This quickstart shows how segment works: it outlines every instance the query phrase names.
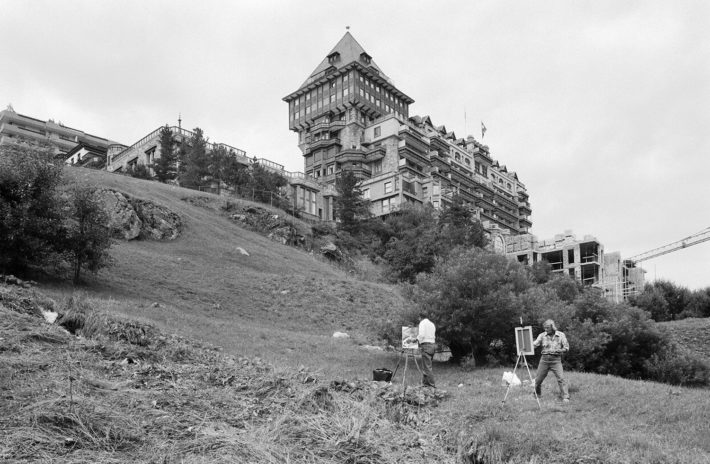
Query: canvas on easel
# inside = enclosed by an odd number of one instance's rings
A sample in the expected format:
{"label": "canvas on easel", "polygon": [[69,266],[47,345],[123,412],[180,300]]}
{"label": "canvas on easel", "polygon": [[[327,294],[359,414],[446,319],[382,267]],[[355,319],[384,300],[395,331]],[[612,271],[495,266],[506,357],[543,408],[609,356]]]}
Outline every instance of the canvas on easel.
{"label": "canvas on easel", "polygon": [[401,346],[402,350],[393,374],[392,377],[393,379],[398,370],[402,359],[404,359],[404,368],[402,377],[403,393],[403,397],[406,392],[406,373],[410,356],[421,375],[421,368],[420,368],[416,358],[419,354],[418,333],[418,326],[402,326],[402,342]]}
{"label": "canvas on easel", "polygon": [[533,337],[532,326],[527,326],[523,327],[515,327],[516,341],[517,355],[520,356],[521,355],[530,356],[534,355]]}
{"label": "canvas on easel", "polygon": [[419,346],[417,336],[418,338],[418,326],[402,326],[402,350],[418,350]]}

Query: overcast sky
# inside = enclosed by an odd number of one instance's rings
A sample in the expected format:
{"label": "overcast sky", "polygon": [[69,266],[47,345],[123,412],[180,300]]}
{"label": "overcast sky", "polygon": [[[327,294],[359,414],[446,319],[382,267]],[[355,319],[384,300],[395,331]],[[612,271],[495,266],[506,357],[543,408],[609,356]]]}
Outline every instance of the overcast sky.
{"label": "overcast sky", "polygon": [[[284,165],[288,171],[304,170],[296,134],[288,130],[287,105],[280,99],[297,89],[350,27],[350,32],[401,91],[416,99],[409,113],[428,116],[460,137],[471,134],[480,140],[481,120],[488,129],[484,140],[494,156],[526,184],[532,207],[532,232],[542,240],[571,229],[577,236],[595,235],[609,251],[620,251],[626,258],[675,241],[710,227],[710,26],[710,2],[704,1],[420,1],[174,1],[52,1],[0,0],[0,106],[11,103],[18,113],[54,121],[129,145],[163,124],[176,124],[180,113],[185,128],[201,127],[212,142],[223,142]],[[664,278],[693,289],[710,286],[710,241],[644,263],[648,280]]]}

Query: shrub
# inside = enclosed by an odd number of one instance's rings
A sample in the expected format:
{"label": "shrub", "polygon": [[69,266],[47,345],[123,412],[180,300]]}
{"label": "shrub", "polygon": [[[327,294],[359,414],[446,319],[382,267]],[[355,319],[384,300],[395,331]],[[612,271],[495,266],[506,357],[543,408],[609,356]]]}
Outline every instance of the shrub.
{"label": "shrub", "polygon": [[432,274],[418,277],[416,300],[420,306],[431,312],[432,319],[437,325],[437,335],[451,348],[453,360],[459,361],[465,356],[472,353],[479,362],[485,361],[491,342],[499,340],[507,347],[500,352],[515,353],[514,328],[520,315],[518,296],[530,287],[526,272],[520,264],[503,256],[475,248],[445,261],[439,261]]}
{"label": "shrub", "polygon": [[14,145],[0,146],[0,271],[6,272],[23,269],[29,265],[37,265],[47,263],[58,251],[62,242],[62,203],[57,193],[57,188],[61,181],[62,164],[54,162],[50,151],[46,148],[26,147]]}
{"label": "shrub", "polygon": [[710,386],[710,365],[705,361],[696,355],[688,353],[682,353],[675,347],[666,353],[659,354],[655,354],[644,361],[644,366],[649,379],[672,384],[695,387]]}

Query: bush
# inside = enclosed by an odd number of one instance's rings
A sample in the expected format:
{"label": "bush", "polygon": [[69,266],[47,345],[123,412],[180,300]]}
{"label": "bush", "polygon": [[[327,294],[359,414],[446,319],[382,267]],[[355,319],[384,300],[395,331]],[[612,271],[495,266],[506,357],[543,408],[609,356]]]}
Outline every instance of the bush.
{"label": "bush", "polygon": [[710,365],[705,361],[696,355],[686,353],[682,353],[676,348],[674,348],[663,354],[656,354],[644,361],[644,366],[649,378],[656,381],[672,384],[695,387],[710,386]]}
{"label": "bush", "polygon": [[505,345],[499,352],[515,354],[514,328],[520,315],[519,296],[528,289],[531,284],[522,265],[503,256],[475,248],[451,258],[447,261],[439,261],[431,275],[420,275],[417,281],[417,289],[414,301],[431,313],[431,318],[437,325],[437,336],[451,348],[453,360],[458,361],[472,353],[480,363],[486,359],[492,342],[499,341]]}
{"label": "bush", "polygon": [[60,249],[62,241],[62,203],[57,194],[57,188],[61,181],[62,164],[54,162],[50,151],[45,148],[33,148],[14,145],[0,146],[0,270],[4,273],[23,269],[30,265],[36,265],[48,263]]}

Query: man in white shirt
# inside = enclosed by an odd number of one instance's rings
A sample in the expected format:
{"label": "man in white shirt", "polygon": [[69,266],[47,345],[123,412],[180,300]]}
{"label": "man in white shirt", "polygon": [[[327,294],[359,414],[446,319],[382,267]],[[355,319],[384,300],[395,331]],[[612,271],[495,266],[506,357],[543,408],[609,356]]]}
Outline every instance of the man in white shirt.
{"label": "man in white shirt", "polygon": [[418,327],[418,334],[417,338],[422,358],[422,385],[435,388],[435,381],[432,370],[432,361],[436,350],[435,339],[435,326],[428,318],[428,314],[423,311],[420,314],[421,320]]}

